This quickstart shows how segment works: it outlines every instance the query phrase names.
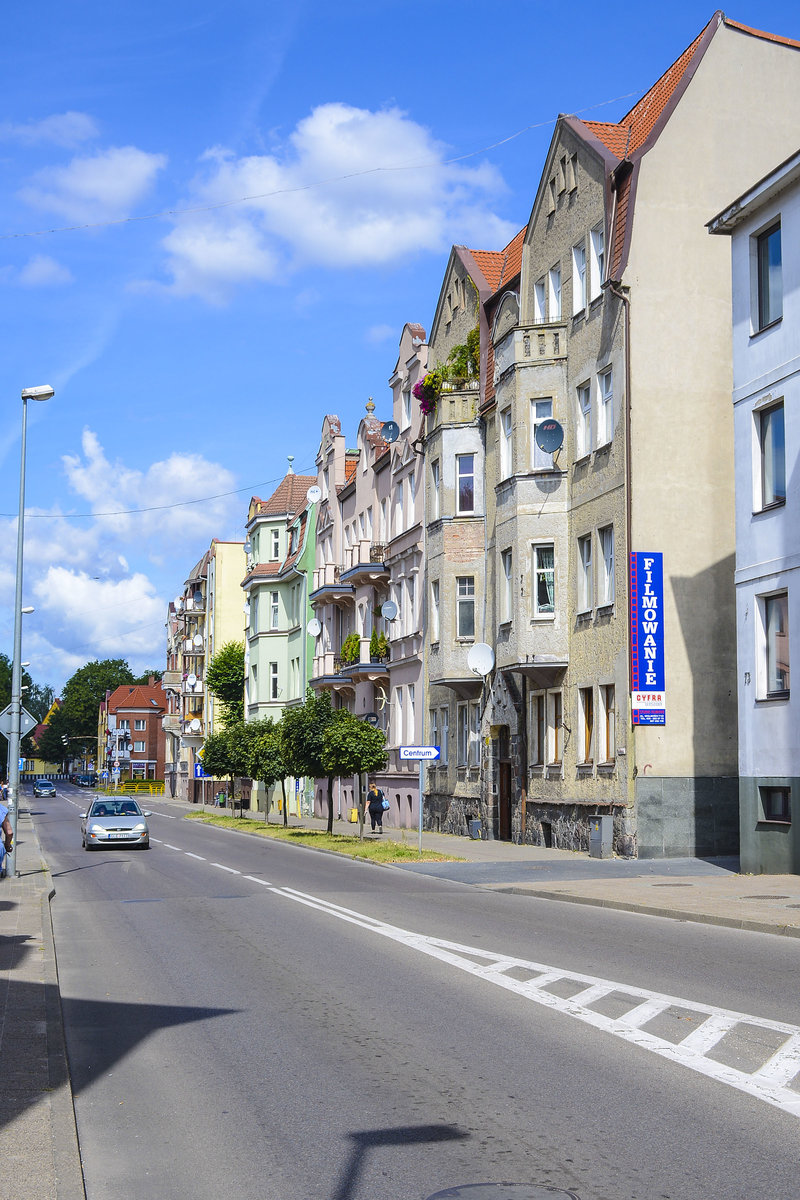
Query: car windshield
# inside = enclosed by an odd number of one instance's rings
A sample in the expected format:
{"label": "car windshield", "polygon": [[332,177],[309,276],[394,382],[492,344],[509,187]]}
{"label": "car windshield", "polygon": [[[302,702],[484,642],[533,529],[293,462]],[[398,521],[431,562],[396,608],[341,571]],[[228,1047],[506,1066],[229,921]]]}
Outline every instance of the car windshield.
{"label": "car windshield", "polygon": [[89,813],[90,817],[119,816],[141,816],[142,812],[137,802],[133,800],[101,800],[93,803]]}

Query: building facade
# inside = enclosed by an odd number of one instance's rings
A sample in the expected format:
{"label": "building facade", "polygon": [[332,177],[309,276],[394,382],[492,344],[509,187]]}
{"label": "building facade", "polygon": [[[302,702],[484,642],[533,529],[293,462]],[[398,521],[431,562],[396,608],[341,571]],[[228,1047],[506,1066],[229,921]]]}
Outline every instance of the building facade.
{"label": "building facade", "polygon": [[107,770],[110,782],[115,779],[145,782],[164,779],[165,763],[165,734],[162,723],[167,704],[167,698],[162,686],[152,676],[146,685],[120,685],[100,704],[98,770]]}
{"label": "building facade", "polygon": [[731,203],[709,226],[711,233],[730,235],[732,248],[733,394],[736,500],[736,578],[740,852],[741,870],[748,873],[800,873],[800,831],[795,817],[800,795],[800,707],[790,688],[791,638],[800,628],[800,523],[797,518],[800,495],[800,378],[798,374],[800,315],[800,155],[798,151]]}

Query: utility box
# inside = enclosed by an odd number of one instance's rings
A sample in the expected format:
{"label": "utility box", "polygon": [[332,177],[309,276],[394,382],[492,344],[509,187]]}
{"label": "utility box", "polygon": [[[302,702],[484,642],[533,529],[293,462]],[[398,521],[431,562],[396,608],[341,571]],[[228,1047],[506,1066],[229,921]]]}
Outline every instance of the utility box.
{"label": "utility box", "polygon": [[348,817],[350,823],[358,823],[358,808],[350,808],[349,813],[349,819]]}
{"label": "utility box", "polygon": [[595,816],[590,818],[590,857],[603,859],[613,857],[613,816],[607,815],[605,816]]}
{"label": "utility box", "polygon": [[480,840],[482,836],[482,824],[480,819],[471,819],[468,821],[469,835],[470,839],[475,840]]}

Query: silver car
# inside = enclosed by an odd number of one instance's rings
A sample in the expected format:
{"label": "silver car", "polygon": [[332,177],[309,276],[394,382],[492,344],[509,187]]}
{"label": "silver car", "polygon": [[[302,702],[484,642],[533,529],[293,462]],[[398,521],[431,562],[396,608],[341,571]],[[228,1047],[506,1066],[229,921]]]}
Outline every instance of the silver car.
{"label": "silver car", "polygon": [[149,848],[149,830],[146,818],[152,814],[142,810],[134,799],[98,798],[92,803],[87,813],[81,813],[81,831],[83,848],[88,851],[103,846],[107,847],[115,845],[145,849]]}

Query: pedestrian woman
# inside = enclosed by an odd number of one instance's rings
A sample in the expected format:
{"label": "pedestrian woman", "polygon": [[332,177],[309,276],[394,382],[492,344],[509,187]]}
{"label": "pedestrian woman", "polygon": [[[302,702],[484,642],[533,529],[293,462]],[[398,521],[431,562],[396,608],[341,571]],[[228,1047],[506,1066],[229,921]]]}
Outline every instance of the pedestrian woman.
{"label": "pedestrian woman", "polygon": [[374,781],[370,784],[368,796],[368,809],[371,822],[371,831],[375,833],[377,825],[377,831],[382,834],[382,823],[384,808],[384,794]]}

